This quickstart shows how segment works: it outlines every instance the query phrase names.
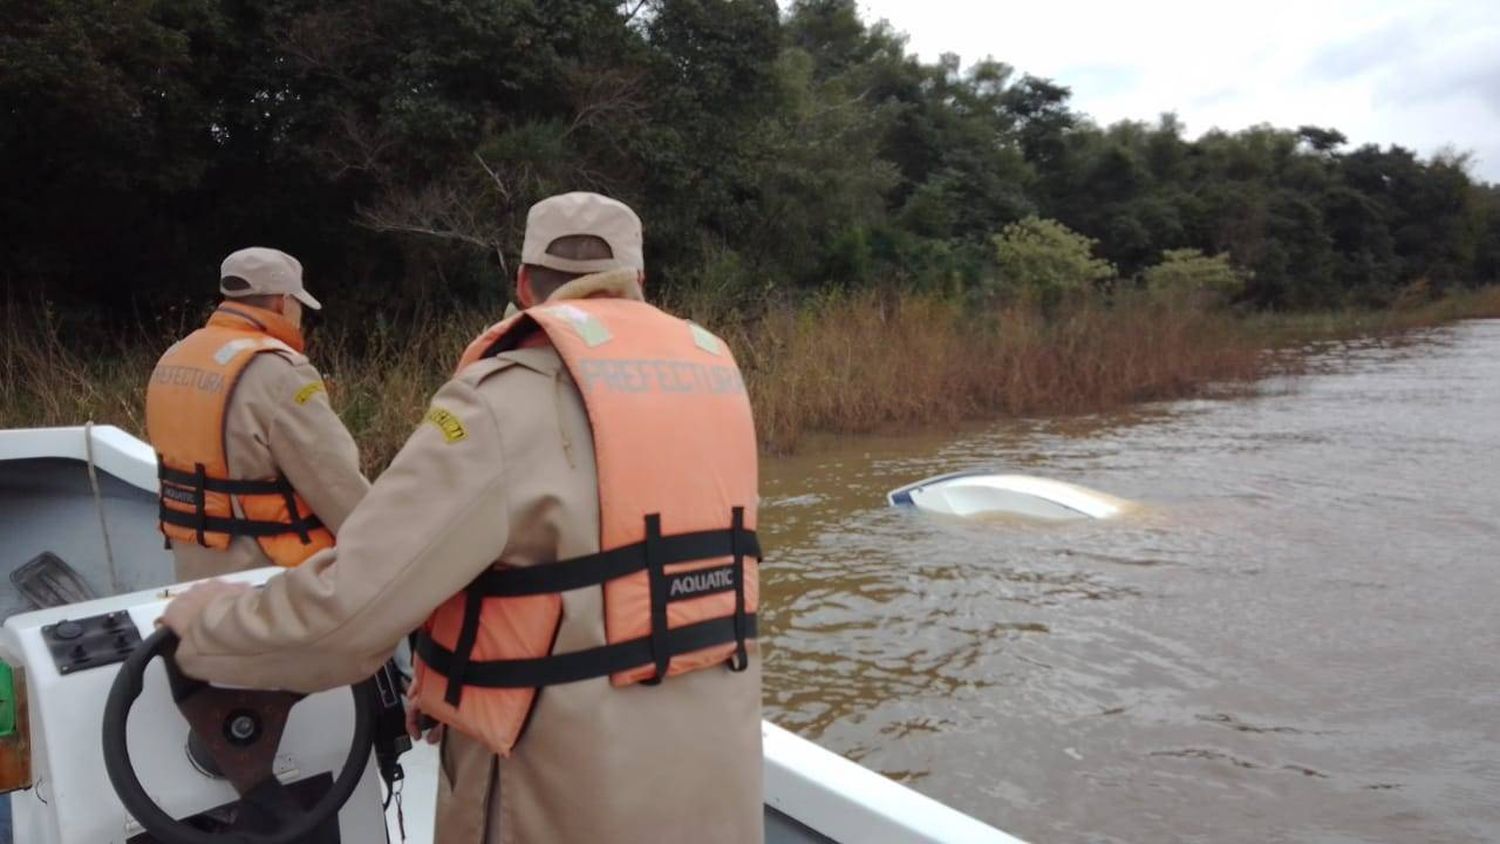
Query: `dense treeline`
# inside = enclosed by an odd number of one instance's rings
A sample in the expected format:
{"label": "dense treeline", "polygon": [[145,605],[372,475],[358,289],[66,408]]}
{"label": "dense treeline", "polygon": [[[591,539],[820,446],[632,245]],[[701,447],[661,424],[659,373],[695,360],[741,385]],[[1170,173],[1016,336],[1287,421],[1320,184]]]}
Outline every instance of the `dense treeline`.
{"label": "dense treeline", "polygon": [[102,312],[127,315],[203,293],[222,254],[249,243],[281,246],[305,259],[313,287],[346,314],[457,301],[493,306],[504,293],[528,204],[558,189],[592,188],[629,200],[648,222],[648,259],[657,285],[756,297],[773,289],[894,284],[926,291],[1001,291],[1020,283],[1000,232],[1067,238],[1051,219],[1095,241],[1086,276],[1101,285],[1141,283],[1161,261],[1227,255],[1239,300],[1267,308],[1389,304],[1404,289],[1439,291],[1500,279],[1500,190],[1473,182],[1460,155],[1422,159],[1403,148],[1351,147],[1333,128],[1257,129],[1186,139],[1174,117],[1099,127],[1069,107],[1069,89],[994,61],[921,63],[890,28],[860,21],[853,0],[799,0],[783,12],[769,0],[326,0],[0,0],[0,228],[8,245],[0,276],[12,290],[40,291],[69,311],[89,303]]}

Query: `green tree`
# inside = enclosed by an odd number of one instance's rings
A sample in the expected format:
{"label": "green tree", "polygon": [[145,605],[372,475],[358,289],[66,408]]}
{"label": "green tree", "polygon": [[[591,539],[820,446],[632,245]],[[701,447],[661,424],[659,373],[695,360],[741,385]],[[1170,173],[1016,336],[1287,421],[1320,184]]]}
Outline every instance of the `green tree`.
{"label": "green tree", "polygon": [[1065,298],[1087,294],[1101,283],[1115,277],[1115,268],[1106,261],[1094,257],[1094,241],[1072,231],[1057,221],[1028,217],[1005,227],[993,240],[998,270],[996,279],[1002,291],[1013,292],[1051,307]]}
{"label": "green tree", "polygon": [[1243,293],[1244,275],[1232,265],[1226,253],[1208,256],[1196,249],[1177,249],[1165,251],[1161,262],[1145,270],[1142,279],[1147,289],[1152,295],[1163,299],[1202,305],[1225,304]]}
{"label": "green tree", "polygon": [[1090,242],[1086,255],[1134,278],[1184,249],[1227,258],[1248,274],[1242,301],[1269,309],[1387,303],[1416,280],[1435,292],[1494,280],[1500,272],[1500,199],[1472,178],[1466,157],[1368,145],[1352,149],[1335,127],[1213,131],[1189,141],[1174,115],[1099,127],[1071,109],[1069,88],[992,58],[920,60],[890,25],[863,21],[856,0],[794,0],[784,13],[770,0],[129,0],[0,0],[0,221],[11,249],[0,271],[4,284],[58,300],[63,313],[126,321],[211,293],[212,271],[224,253],[251,242],[276,245],[302,256],[310,276],[350,317],[457,302],[496,304],[513,272],[526,207],[545,194],[574,188],[607,191],[635,204],[648,224],[647,253],[656,290],[736,279],[745,290],[893,283],[943,291],[1028,287],[995,246],[994,233],[1029,217],[1051,220]]}

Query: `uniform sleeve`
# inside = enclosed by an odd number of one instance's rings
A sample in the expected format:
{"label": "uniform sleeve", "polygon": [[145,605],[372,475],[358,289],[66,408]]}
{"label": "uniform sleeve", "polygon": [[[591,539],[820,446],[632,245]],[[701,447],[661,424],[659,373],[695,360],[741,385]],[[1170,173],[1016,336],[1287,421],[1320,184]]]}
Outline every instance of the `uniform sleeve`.
{"label": "uniform sleeve", "polygon": [[499,424],[471,385],[455,381],[439,390],[423,422],[345,524],[337,546],[268,581],[263,590],[213,601],[184,636],[176,658],[188,674],[212,681],[311,692],[359,681],[375,671],[409,632],[419,627],[434,609],[461,590],[501,555],[510,533]]}
{"label": "uniform sleeve", "polygon": [[[370,484],[360,471],[358,446],[331,406],[320,375],[309,363],[279,366],[273,415],[268,424],[268,443],[274,462],[321,521],[337,536],[349,514],[369,490]],[[257,361],[254,365],[260,366],[270,362]]]}

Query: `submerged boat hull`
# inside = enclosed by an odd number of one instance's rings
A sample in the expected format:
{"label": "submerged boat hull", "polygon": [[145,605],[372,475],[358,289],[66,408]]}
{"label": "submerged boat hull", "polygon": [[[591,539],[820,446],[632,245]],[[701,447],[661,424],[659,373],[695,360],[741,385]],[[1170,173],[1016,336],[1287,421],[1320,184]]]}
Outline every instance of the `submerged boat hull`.
{"label": "submerged boat hull", "polygon": [[1004,516],[1051,521],[1112,518],[1124,512],[1129,503],[1110,495],[1065,482],[1031,476],[982,472],[963,472],[937,476],[893,490],[886,496],[890,505],[961,517]]}

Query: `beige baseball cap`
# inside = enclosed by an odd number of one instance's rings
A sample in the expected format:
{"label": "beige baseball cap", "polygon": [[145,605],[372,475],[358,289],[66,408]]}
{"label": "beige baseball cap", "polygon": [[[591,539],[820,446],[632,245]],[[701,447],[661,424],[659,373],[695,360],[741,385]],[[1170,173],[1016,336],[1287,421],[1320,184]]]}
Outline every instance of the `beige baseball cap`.
{"label": "beige baseball cap", "polygon": [[303,270],[300,262],[288,254],[278,250],[264,247],[250,247],[233,252],[221,264],[220,293],[231,298],[254,295],[281,294],[290,295],[312,310],[321,310],[320,302],[304,289],[302,280]]}
{"label": "beige baseball cap", "polygon": [[[642,224],[635,212],[622,202],[599,194],[587,192],[572,192],[547,198],[533,205],[529,211],[522,253],[522,262],[570,273],[594,273],[626,268],[644,270]],[[602,259],[576,260],[549,254],[546,249],[557,239],[577,235],[594,236],[606,241],[614,257]]]}

